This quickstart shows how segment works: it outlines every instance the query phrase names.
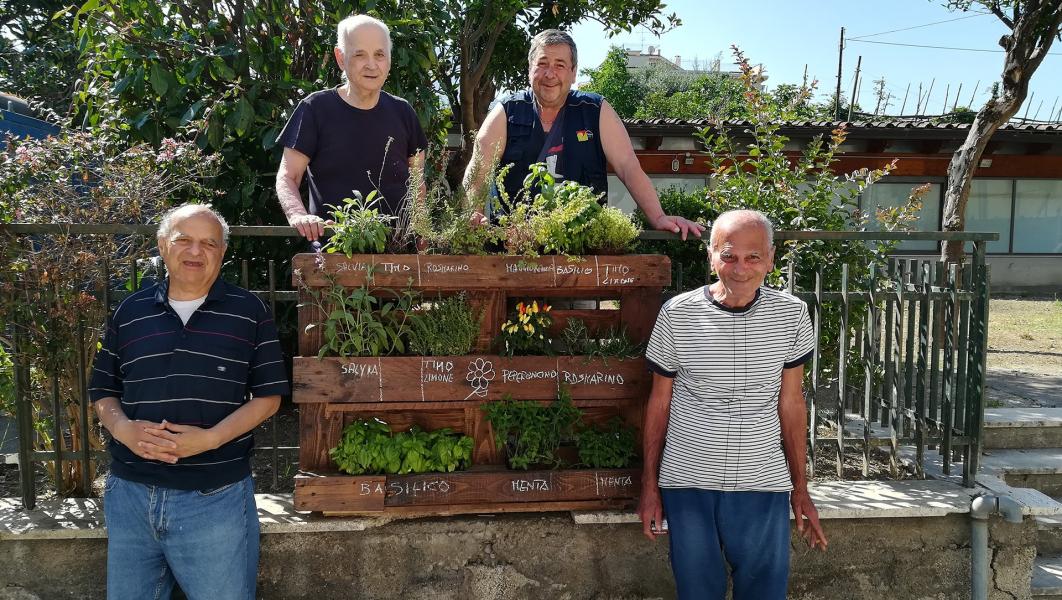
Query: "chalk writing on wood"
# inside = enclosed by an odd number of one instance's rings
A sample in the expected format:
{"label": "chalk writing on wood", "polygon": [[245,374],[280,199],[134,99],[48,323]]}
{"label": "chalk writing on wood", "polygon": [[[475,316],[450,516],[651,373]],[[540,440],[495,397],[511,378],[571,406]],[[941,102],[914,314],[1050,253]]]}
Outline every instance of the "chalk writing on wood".
{"label": "chalk writing on wood", "polygon": [[630,266],[623,264],[602,264],[601,267],[603,271],[601,285],[608,286],[620,286],[633,284],[637,279],[632,272]]}

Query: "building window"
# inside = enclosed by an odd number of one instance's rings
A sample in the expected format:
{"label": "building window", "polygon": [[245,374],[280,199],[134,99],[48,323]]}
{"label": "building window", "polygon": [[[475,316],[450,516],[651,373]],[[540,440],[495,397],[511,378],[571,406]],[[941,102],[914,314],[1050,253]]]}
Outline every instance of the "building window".
{"label": "building window", "polygon": [[1015,192],[1013,252],[1018,253],[1062,253],[1062,180],[1017,180]]}
{"label": "building window", "polygon": [[[997,232],[1000,236],[999,240],[987,243],[987,251],[991,253],[1006,253],[1010,251],[1010,232],[1012,195],[1014,182],[1010,180],[994,179],[973,179],[966,210],[965,230],[975,232]],[[972,243],[967,243],[967,251],[972,251]]]}
{"label": "building window", "polygon": [[[888,208],[900,206],[907,202],[913,188],[921,184],[916,182],[896,183],[888,183],[878,182],[865,189],[860,198],[860,208],[869,218],[867,229],[871,231],[881,231],[880,225],[875,217],[877,208]],[[930,191],[922,197],[923,206],[912,228],[917,231],[939,231],[941,184],[932,182]],[[937,251],[938,242],[931,241],[906,241],[899,243],[896,249],[910,251]]]}

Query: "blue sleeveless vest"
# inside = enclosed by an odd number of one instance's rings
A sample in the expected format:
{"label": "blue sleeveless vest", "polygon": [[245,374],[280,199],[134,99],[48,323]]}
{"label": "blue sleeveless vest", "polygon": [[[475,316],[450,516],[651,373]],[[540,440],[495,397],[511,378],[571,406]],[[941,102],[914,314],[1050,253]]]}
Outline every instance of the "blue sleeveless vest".
{"label": "blue sleeveless vest", "polygon": [[[564,178],[590,187],[598,193],[607,193],[607,178],[606,159],[602,148],[599,129],[601,105],[603,99],[600,95],[573,90],[569,92],[565,108],[562,133],[564,147],[557,170]],[[502,101],[507,119],[507,137],[505,150],[498,167],[513,164],[504,182],[504,187],[512,201],[521,190],[530,165],[536,162],[546,139],[546,135],[535,112],[533,95],[529,89],[512,94]]]}

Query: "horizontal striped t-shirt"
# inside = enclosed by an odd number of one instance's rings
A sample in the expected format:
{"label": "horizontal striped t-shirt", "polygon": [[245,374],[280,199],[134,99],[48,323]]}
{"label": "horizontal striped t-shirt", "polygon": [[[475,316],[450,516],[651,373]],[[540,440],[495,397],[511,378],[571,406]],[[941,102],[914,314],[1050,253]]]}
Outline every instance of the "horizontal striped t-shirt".
{"label": "horizontal striped t-shirt", "polygon": [[645,354],[652,371],[674,379],[666,439],[660,465],[659,486],[665,488],[695,488],[726,491],[788,491],[793,488],[782,446],[778,406],[782,369],[803,365],[811,356],[814,345],[813,332],[806,304],[795,296],[761,287],[752,303],[740,309],[729,308],[714,300],[707,286],[674,297],[662,307]]}
{"label": "horizontal striped t-shirt", "polygon": [[[168,302],[167,280],[135,293],[124,300],[114,312],[97,355],[89,391],[92,401],[115,396],[127,418],[157,422],[166,421],[205,428],[214,426],[246,403],[249,395],[263,397],[291,393],[273,318],[264,303],[255,295],[217,279],[204,300],[185,324]],[[250,452],[254,443],[250,431],[216,449],[182,459],[175,464],[143,459],[113,438],[110,443],[113,474],[124,479],[175,489],[209,489],[238,481],[250,474]]]}

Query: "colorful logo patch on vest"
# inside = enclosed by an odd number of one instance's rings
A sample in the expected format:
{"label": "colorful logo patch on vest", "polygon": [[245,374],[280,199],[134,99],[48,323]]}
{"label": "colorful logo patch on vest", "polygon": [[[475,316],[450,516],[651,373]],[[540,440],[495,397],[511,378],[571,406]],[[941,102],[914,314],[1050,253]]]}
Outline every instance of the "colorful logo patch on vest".
{"label": "colorful logo patch on vest", "polygon": [[589,130],[580,130],[576,132],[577,134],[577,140],[580,142],[584,142],[588,141],[593,138],[593,132]]}

